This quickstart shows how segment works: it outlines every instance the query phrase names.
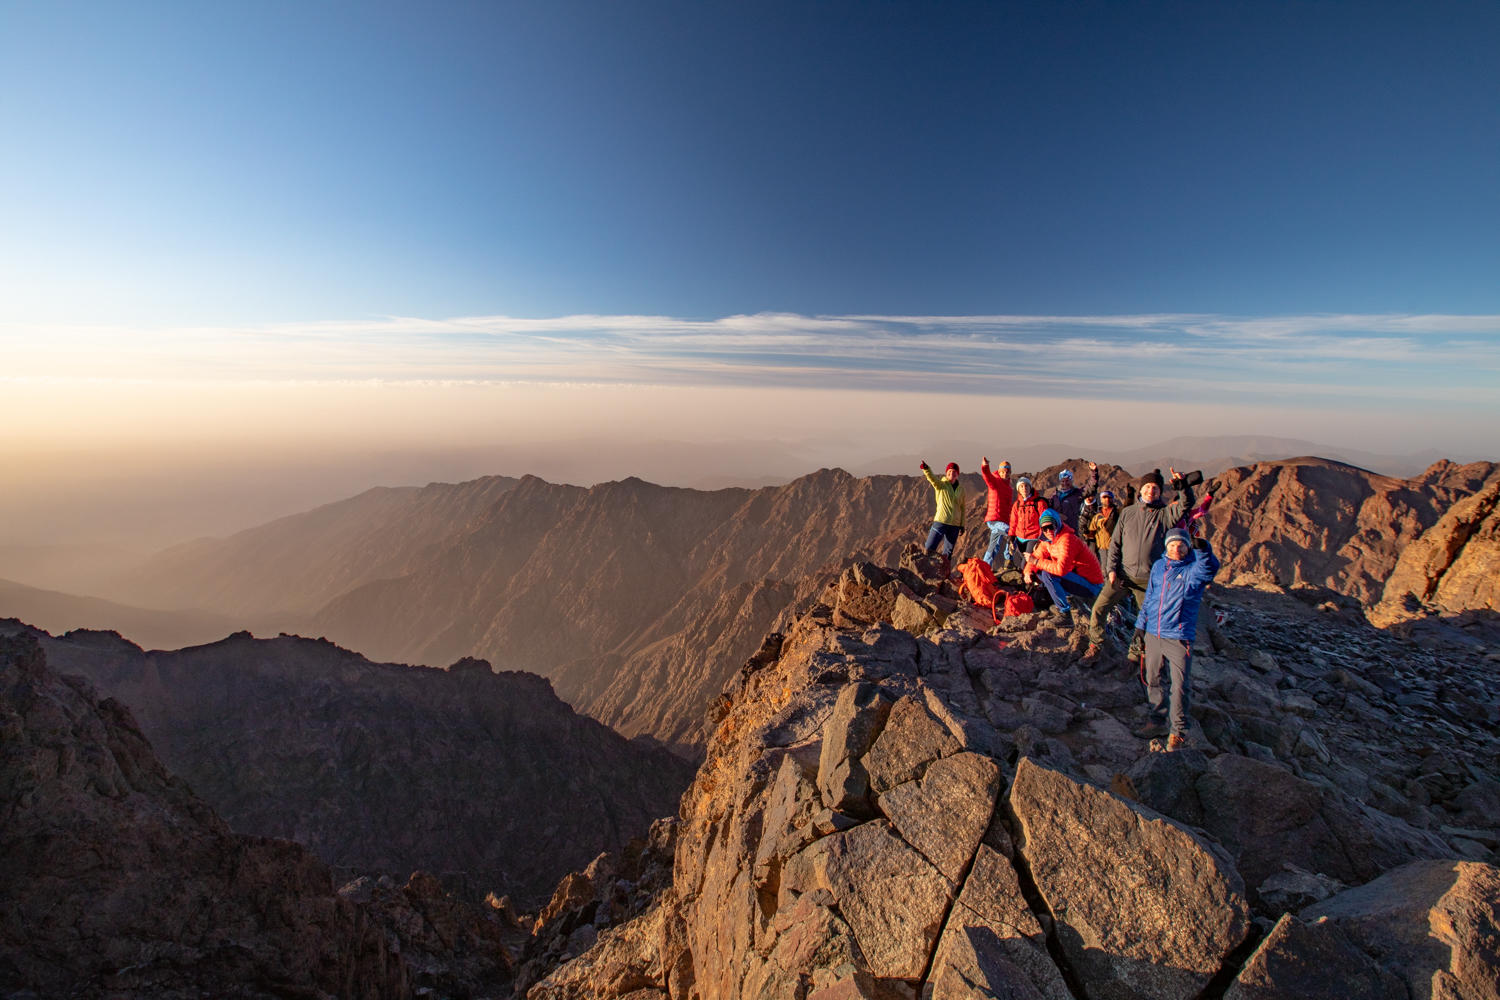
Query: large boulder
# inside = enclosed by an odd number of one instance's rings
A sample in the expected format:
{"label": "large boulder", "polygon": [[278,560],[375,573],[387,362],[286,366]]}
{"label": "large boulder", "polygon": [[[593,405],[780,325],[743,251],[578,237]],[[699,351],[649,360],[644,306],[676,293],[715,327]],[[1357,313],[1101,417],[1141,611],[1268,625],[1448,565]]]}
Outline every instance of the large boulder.
{"label": "large boulder", "polygon": [[892,701],[874,682],[862,682],[848,685],[840,692],[831,716],[825,725],[818,772],[818,784],[824,804],[831,809],[860,816],[872,816],[869,801],[869,777],[861,759],[870,748],[891,711]]}
{"label": "large boulder", "polygon": [[934,761],[927,767],[922,778],[905,783],[878,797],[877,804],[903,839],[930,861],[950,880],[958,881],[969,864],[982,836],[990,823],[1001,778],[999,766],[989,758],[971,751]]}
{"label": "large boulder", "polygon": [[1450,998],[1457,1000],[1497,1000],[1500,996],[1500,867],[1473,862],[1448,860],[1417,861],[1314,905],[1300,914],[1304,922],[1327,921],[1378,962],[1401,976],[1415,999]]}
{"label": "large boulder", "polygon": [[829,892],[852,930],[871,971],[877,978],[916,979],[923,974],[942,927],[942,920],[954,895],[955,885],[880,820],[820,839],[806,851],[818,886]]}
{"label": "large boulder", "polygon": [[1069,962],[1096,1000],[1186,1000],[1200,993],[1247,934],[1250,919],[1243,884],[1228,858],[1200,835],[1159,814],[1021,758],[1008,801],[1020,831],[1019,843],[1037,888],[1056,921],[1058,938]]}
{"label": "large boulder", "polygon": [[1337,927],[1327,922],[1309,927],[1290,914],[1284,914],[1254,953],[1225,994],[1225,1000],[1407,1000],[1406,986],[1353,945]]}
{"label": "large boulder", "polygon": [[934,760],[956,753],[962,746],[944,724],[926,706],[921,698],[909,695],[901,698],[892,707],[884,728],[863,759],[872,791],[883,793],[899,785],[921,777],[928,765]]}
{"label": "large boulder", "polygon": [[928,980],[933,987],[932,1000],[962,1000],[985,997],[1007,997],[1016,1000],[1071,1000],[1071,995],[1058,968],[1047,951],[1044,931],[1025,901],[1016,872],[1005,857],[985,843],[980,845],[967,879],[945,927]]}

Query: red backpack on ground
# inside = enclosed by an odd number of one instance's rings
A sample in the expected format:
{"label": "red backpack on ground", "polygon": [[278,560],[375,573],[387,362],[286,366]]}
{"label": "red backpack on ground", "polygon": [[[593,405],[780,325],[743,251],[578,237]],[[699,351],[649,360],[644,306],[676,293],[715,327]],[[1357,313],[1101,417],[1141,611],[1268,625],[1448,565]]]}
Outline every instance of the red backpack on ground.
{"label": "red backpack on ground", "polygon": [[1007,594],[1003,605],[1004,609],[1003,614],[1008,616],[1032,613],[1035,609],[1034,603],[1029,595],[1023,592],[1016,592]]}
{"label": "red backpack on ground", "polygon": [[979,558],[971,558],[960,564],[959,568],[962,578],[964,591],[970,600],[979,605],[993,609],[998,588],[993,572],[988,564]]}

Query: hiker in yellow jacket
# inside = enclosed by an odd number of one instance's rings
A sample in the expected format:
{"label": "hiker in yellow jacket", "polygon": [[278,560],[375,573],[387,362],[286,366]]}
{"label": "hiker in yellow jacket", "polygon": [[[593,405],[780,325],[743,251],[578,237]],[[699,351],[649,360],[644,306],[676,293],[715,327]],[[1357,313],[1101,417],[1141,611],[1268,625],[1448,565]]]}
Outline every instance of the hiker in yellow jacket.
{"label": "hiker in yellow jacket", "polygon": [[930,554],[942,544],[943,573],[945,577],[950,567],[951,556],[964,526],[965,504],[964,488],[959,480],[960,472],[957,463],[948,463],[943,477],[936,476],[924,460],[919,466],[935,492],[936,513],[925,544],[925,551]]}

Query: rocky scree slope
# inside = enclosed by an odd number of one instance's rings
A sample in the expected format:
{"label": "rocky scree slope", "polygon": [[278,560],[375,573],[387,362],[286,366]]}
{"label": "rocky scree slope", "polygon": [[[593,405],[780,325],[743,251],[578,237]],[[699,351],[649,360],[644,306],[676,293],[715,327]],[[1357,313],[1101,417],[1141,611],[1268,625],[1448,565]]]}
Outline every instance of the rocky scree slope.
{"label": "rocky scree slope", "polygon": [[237,832],[294,839],[346,874],[386,874],[403,880],[417,868],[441,875],[449,886],[475,900],[492,890],[527,906],[545,899],[559,878],[605,850],[617,850],[673,808],[691,776],[691,765],[661,749],[631,742],[569,709],[542,678],[520,673],[495,674],[481,661],[461,661],[448,671],[376,663],[324,641],[284,637],[262,641],[240,633],[217,643],[171,652],[145,652],[112,633],[74,632],[56,638],[13,622],[0,630],[33,635],[56,669],[81,675],[132,710],[165,764],[189,783]]}
{"label": "rocky scree slope", "polygon": [[[1494,864],[1500,817],[1500,703],[1486,689],[1496,661],[1472,656],[1429,678],[1437,654],[1376,630],[1334,602],[1312,607],[1285,595],[1215,588],[1214,599],[1229,616],[1195,666],[1193,749],[1156,754],[1130,732],[1142,719],[1140,685],[1127,665],[1082,666],[1083,631],[1037,614],[995,625],[936,581],[919,555],[908,555],[899,571],[856,564],[830,585],[813,608],[765,641],[715,706],[706,760],[680,805],[670,882],[658,870],[627,922],[587,921],[606,895],[632,897],[618,881],[572,878],[551,905],[576,917],[573,932],[538,943],[559,964],[526,992],[532,1000],[572,997],[1026,998],[1494,997],[1500,994],[1500,873]],[[1451,686],[1469,702],[1438,697]]]}

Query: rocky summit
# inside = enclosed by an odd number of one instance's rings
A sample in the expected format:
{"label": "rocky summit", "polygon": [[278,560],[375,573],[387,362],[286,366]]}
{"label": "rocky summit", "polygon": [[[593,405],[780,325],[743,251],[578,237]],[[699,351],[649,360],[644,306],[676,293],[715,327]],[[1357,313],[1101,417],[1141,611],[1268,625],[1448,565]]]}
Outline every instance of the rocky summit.
{"label": "rocky summit", "polygon": [[1132,733],[1145,719],[1136,667],[1117,659],[1083,661],[1084,629],[1045,612],[1002,619],[959,599],[913,550],[896,570],[856,563],[763,643],[712,709],[706,756],[674,823],[672,867],[636,881],[574,879],[554,897],[554,923],[575,928],[537,961],[555,963],[538,982],[520,981],[531,1000],[571,998],[1052,998],[1056,999],[1500,997],[1500,736],[1500,701],[1491,690],[1497,662],[1461,642],[1423,644],[1375,629],[1352,607],[1263,589],[1214,587],[1212,645],[1196,654],[1190,747],[1167,753]]}

